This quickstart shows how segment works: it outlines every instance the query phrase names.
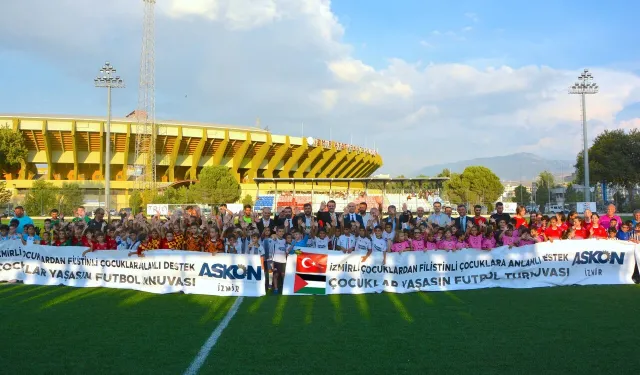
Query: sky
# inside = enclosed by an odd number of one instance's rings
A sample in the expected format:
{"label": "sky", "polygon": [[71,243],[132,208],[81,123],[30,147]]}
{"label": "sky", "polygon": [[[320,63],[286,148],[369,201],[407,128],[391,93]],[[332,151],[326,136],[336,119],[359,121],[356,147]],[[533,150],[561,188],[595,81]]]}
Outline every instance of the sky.
{"label": "sky", "polygon": [[[534,2],[486,0],[437,1],[417,0],[158,0],[156,8],[156,119],[254,126],[257,120],[275,134],[331,139],[377,149],[385,162],[379,173],[412,175],[423,166],[527,151],[552,159],[574,160],[582,145],[580,97],[567,92],[583,68],[590,68],[601,91],[587,97],[588,136],[590,140],[605,130],[640,128],[640,49],[635,48],[640,30],[636,20],[640,3],[620,0],[575,2],[542,0]],[[113,92],[113,115],[120,118],[135,108],[137,103],[143,8],[142,0],[56,0],[2,0],[3,21],[0,25],[0,113],[66,114],[100,116],[106,115],[106,91],[93,87],[93,81],[104,61],[111,61],[128,86]]]}

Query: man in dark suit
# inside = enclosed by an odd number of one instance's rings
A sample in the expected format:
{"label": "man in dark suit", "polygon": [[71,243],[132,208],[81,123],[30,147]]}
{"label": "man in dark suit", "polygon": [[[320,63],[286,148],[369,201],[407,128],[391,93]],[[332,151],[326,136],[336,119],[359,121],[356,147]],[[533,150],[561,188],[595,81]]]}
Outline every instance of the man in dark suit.
{"label": "man in dark suit", "polygon": [[312,207],[311,203],[305,203],[303,207],[303,212],[297,215],[295,225],[304,233],[309,234],[313,222],[315,218],[312,212]]}
{"label": "man in dark suit", "polygon": [[271,218],[272,212],[271,213],[271,208],[265,206],[262,210],[262,217],[258,219],[256,223],[259,233],[261,234],[263,233],[265,228],[269,228],[273,231],[276,225],[276,224],[275,220]]}
{"label": "man in dark suit", "polygon": [[360,227],[364,227],[364,223],[361,215],[359,215],[356,211],[356,205],[354,202],[350,202],[347,206],[348,211],[347,212],[343,214],[345,227],[350,228],[352,222],[358,222],[360,225]]}
{"label": "man in dark suit", "polygon": [[280,227],[281,226],[285,228],[285,232],[288,232],[295,227],[295,223],[292,216],[292,207],[284,207],[280,213],[277,216],[275,220],[276,226]]}
{"label": "man in dark suit", "polygon": [[468,224],[466,223],[470,222],[474,222],[472,218],[466,215],[467,211],[466,207],[462,204],[460,204],[457,208],[458,214],[459,212],[459,217],[454,219],[454,226],[456,226],[459,232],[460,231],[465,232]]}
{"label": "man in dark suit", "polygon": [[336,222],[336,226],[340,227],[340,223],[339,216],[335,211],[336,207],[336,202],[333,200],[329,200],[326,204],[327,211],[324,211],[321,207],[321,210],[317,212],[316,216],[320,226],[322,227],[326,227],[326,224],[331,224],[334,218]]}

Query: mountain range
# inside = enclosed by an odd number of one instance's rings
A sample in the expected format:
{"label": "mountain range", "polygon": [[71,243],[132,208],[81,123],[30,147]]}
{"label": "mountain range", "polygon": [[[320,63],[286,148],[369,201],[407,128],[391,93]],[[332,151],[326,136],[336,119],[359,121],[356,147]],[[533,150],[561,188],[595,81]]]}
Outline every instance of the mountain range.
{"label": "mountain range", "polygon": [[575,170],[574,165],[576,161],[568,160],[557,160],[547,159],[531,153],[518,153],[509,155],[479,158],[454,162],[445,164],[436,164],[424,167],[416,172],[415,175],[437,176],[443,169],[447,168],[454,173],[462,173],[465,168],[469,166],[484,166],[492,170],[501,180],[530,182],[535,180],[540,173],[546,170],[557,176],[570,176]]}

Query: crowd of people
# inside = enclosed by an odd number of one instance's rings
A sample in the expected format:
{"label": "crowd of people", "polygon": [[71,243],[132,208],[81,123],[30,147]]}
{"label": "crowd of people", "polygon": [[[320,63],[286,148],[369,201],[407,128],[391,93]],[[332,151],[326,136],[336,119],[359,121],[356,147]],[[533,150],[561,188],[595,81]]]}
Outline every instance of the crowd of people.
{"label": "crowd of people", "polygon": [[301,213],[289,207],[281,208],[274,217],[270,208],[255,212],[249,204],[240,212],[231,212],[224,203],[209,215],[203,215],[197,206],[189,206],[162,217],[158,214],[148,218],[143,213],[122,216],[107,222],[104,209],[98,208],[90,219],[83,207],[78,207],[74,218],[67,220],[54,208],[42,228],[35,226],[22,207],[15,207],[15,216],[8,225],[0,223],[0,240],[20,240],[25,244],[37,244],[55,246],[82,246],[88,248],[84,253],[103,250],[127,250],[130,256],[144,257],[145,252],[163,249],[212,253],[259,254],[272,275],[269,283],[269,273],[265,272],[267,286],[277,293],[284,277],[287,256],[299,248],[309,247],[349,253],[358,250],[366,253],[364,260],[374,252],[439,251],[455,251],[468,248],[488,251],[499,246],[519,247],[547,241],[585,239],[592,238],[640,242],[640,210],[635,210],[633,220],[624,221],[618,216],[614,205],[609,205],[606,214],[601,216],[587,210],[581,218],[576,212],[554,214],[550,216],[532,211],[527,219],[525,207],[519,206],[513,217],[505,213],[503,203],[497,203],[495,212],[489,218],[481,215],[481,206],[473,206],[473,215],[467,215],[466,205],[457,206],[458,217],[451,217],[451,210],[437,202],[433,204],[434,212],[427,216],[424,209],[419,206],[414,214],[404,205],[401,211],[390,205],[385,217],[376,206],[369,210],[365,202],[348,204],[342,213],[337,213],[335,200],[322,203],[319,211],[314,214],[311,204],[305,204]]}

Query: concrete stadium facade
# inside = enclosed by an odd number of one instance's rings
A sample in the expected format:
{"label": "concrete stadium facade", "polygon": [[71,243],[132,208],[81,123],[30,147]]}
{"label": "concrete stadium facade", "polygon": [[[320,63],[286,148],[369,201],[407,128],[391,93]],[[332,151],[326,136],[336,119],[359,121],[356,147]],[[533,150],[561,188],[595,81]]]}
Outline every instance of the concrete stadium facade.
{"label": "concrete stadium facade", "polygon": [[[200,123],[158,120],[158,134],[156,140],[158,186],[168,186],[175,182],[186,180],[196,180],[199,171],[203,166],[226,165],[245,187],[255,186],[253,178],[357,178],[368,177],[382,165],[382,157],[371,150],[336,142],[273,134],[262,128]],[[50,181],[57,185],[67,182],[74,182],[89,190],[98,189],[104,184],[104,174],[106,138],[106,118],[97,117],[0,114],[0,125],[22,133],[28,149],[28,158],[18,168],[1,172],[8,185],[18,190],[27,189],[38,179]],[[135,163],[136,119],[132,118],[114,118],[111,122],[111,187],[116,195],[128,195],[134,184],[134,177],[130,177],[128,172]]]}

